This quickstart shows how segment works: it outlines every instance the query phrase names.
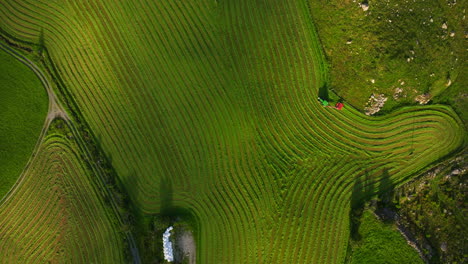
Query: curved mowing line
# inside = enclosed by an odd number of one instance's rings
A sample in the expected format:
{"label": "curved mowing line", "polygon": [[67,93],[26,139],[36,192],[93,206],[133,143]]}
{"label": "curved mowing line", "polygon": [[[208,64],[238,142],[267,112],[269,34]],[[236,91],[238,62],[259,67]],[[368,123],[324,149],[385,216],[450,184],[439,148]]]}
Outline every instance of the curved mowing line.
{"label": "curved mowing line", "polygon": [[33,71],[39,79],[46,90],[49,96],[49,100],[48,113],[45,122],[31,156],[22,172],[18,178],[16,182],[4,197],[0,201],[0,206],[9,199],[9,197],[14,191],[21,183],[24,177],[25,173],[33,159],[36,155],[40,145],[47,130],[52,120],[56,116],[61,116],[67,119],[68,117],[66,113],[62,111],[60,104],[56,100],[56,98],[49,83],[44,75],[41,70],[28,59],[18,53],[4,44],[0,42],[0,48],[13,56]]}
{"label": "curved mowing line", "polygon": [[[41,80],[46,88],[49,95],[49,112],[40,138],[38,144],[36,148],[43,142],[43,136],[48,127],[53,119],[60,116],[64,120],[69,120],[68,115],[62,109],[53,92],[51,87],[44,76],[40,69],[29,60],[23,56],[19,54],[7,47],[2,44],[1,47],[6,49],[35,72]],[[8,195],[4,197],[2,201],[2,205],[8,201],[12,197],[13,197],[19,187],[23,185],[24,176],[26,173],[28,168],[33,160],[37,158],[36,154],[33,154],[31,159],[20,178],[10,191]],[[132,248],[132,253],[137,263],[139,262],[138,253],[132,243],[134,243],[131,234],[127,232],[126,234]],[[121,254],[121,249],[117,253]]]}
{"label": "curved mowing line", "polygon": [[182,1],[176,2],[139,0],[122,3],[78,1],[60,6],[42,1],[9,2],[1,7],[13,10],[15,15],[0,18],[0,24],[15,36],[30,39],[43,25],[49,52],[67,86],[94,132],[102,137],[102,147],[112,156],[114,165],[122,180],[128,179],[131,196],[144,213],[157,213],[161,205],[158,196],[161,179],[170,179],[173,185],[173,205],[189,208],[198,216],[200,228],[197,247],[198,262],[249,263],[341,263],[345,257],[348,235],[348,211],[355,180],[370,176],[370,184],[379,184],[384,165],[391,173],[391,180],[398,184],[465,144],[466,137],[459,119],[448,106],[407,107],[383,117],[368,117],[349,107],[341,111],[321,107],[316,101],[318,88],[327,81],[326,66],[305,1]]}
{"label": "curved mowing line", "polygon": [[[45,137],[38,153],[27,172],[24,181],[0,209],[0,233],[5,236],[14,237],[16,241],[22,241],[21,250],[11,254],[17,255],[19,260],[26,262],[34,261],[45,262],[54,260],[58,261],[68,259],[78,260],[80,257],[85,262],[104,260],[114,262],[121,262],[123,258],[123,246],[121,235],[116,232],[116,226],[112,226],[108,210],[102,207],[89,179],[90,175],[85,166],[78,161],[79,156],[74,147],[69,145],[70,141],[65,136],[56,134]],[[2,254],[10,255],[11,245],[1,243],[0,247]],[[66,243],[74,244],[69,247]]]}

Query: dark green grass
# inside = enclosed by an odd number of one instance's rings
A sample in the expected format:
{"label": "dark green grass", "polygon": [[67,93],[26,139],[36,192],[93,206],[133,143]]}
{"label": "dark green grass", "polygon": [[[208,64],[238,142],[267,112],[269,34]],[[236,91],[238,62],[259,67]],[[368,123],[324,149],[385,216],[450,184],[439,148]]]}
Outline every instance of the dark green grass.
{"label": "dark green grass", "polygon": [[[330,63],[331,87],[349,103],[362,111],[371,93],[383,93],[388,99],[381,113],[386,113],[404,105],[419,104],[414,100],[417,95],[429,93],[437,103],[442,101],[438,97],[446,98],[445,93],[456,94],[460,89],[455,86],[466,87],[466,78],[462,78],[464,74],[463,63],[466,59],[463,18],[463,5],[451,5],[446,1],[435,1],[419,0],[408,4],[404,0],[386,1],[369,1],[369,10],[365,12],[359,7],[358,2],[337,0],[325,1],[317,1],[309,0],[314,18],[327,58]],[[392,98],[397,87],[404,90],[397,99]],[[442,100],[445,103],[451,103],[460,113],[462,104],[456,104],[448,100]],[[445,22],[448,28],[441,28]]]}
{"label": "dark green grass", "polygon": [[435,98],[434,97],[433,103],[449,104],[453,107],[465,124],[465,128],[468,128],[468,98],[467,94],[466,89],[468,82],[466,71],[466,67],[461,70],[461,72],[458,76],[457,81],[452,85],[443,93]]}
{"label": "dark green grass", "polygon": [[[154,215],[175,207],[189,210],[197,221],[197,260],[201,263],[343,263],[348,238],[347,225],[352,180],[363,176],[362,168],[368,168],[372,183],[381,179],[381,166],[393,167],[389,174],[396,184],[403,182],[426,165],[447,154],[462,142],[462,136],[458,135],[458,121],[448,108],[436,106],[417,112],[410,108],[402,109],[398,115],[372,119],[364,117],[348,106],[342,111],[321,107],[317,102],[317,93],[321,94],[328,78],[311,20],[303,1],[245,1],[125,1],[121,4],[84,1],[63,5],[51,5],[46,1],[5,4],[5,17],[12,13],[11,19],[0,20],[22,39],[22,31],[33,29],[29,37],[36,43],[44,27],[45,43],[50,59],[57,67],[57,78],[62,80],[69,99],[73,99],[108,157],[131,201],[144,214]],[[142,239],[142,256],[153,249]],[[149,223],[137,219],[136,224],[142,223],[151,228]],[[65,16],[72,9],[77,16]]]}
{"label": "dark green grass", "polygon": [[389,264],[396,263],[411,263],[415,264],[424,262],[420,258],[415,250],[410,246],[407,243],[400,233],[395,228],[393,225],[382,223],[369,210],[365,210],[362,216],[359,231],[361,238],[353,247],[353,253],[350,263],[357,264],[366,263],[371,264],[384,263]]}
{"label": "dark green grass", "polygon": [[[433,248],[433,252],[428,257],[430,263],[465,263],[468,250],[467,238],[468,234],[468,224],[466,220],[466,216],[468,212],[466,205],[466,193],[468,193],[468,173],[464,170],[468,165],[465,148],[464,154],[463,154],[446,162],[431,172],[416,180],[403,186],[394,192],[397,193],[395,200],[399,201],[398,208],[400,208],[398,212],[403,222],[415,236],[418,241],[426,241]],[[441,250],[445,246],[445,250]]]}
{"label": "dark green grass", "polygon": [[47,113],[47,94],[40,81],[32,71],[26,66],[4,51],[0,50],[0,136],[0,198],[4,196],[12,186],[20,174],[27,162],[37,141]]}

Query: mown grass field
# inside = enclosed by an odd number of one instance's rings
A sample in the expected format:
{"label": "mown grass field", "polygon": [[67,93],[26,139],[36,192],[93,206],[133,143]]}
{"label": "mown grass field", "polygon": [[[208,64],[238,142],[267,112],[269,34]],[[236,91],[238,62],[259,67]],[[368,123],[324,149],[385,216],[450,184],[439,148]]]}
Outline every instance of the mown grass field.
{"label": "mown grass field", "polygon": [[[441,105],[402,108],[386,116],[368,117],[348,106],[342,111],[321,107],[317,101],[317,93],[328,81],[327,68],[306,1],[145,1],[84,1],[64,2],[8,0],[0,3],[0,28],[13,37],[37,44],[42,33],[45,46],[63,81],[112,163],[135,205],[142,214],[151,215],[159,213],[164,208],[183,208],[193,215],[197,223],[197,257],[199,263],[342,263],[345,259],[350,229],[349,214],[352,199],[360,199],[406,181],[428,166],[458,149],[466,140],[463,124],[451,108]],[[367,193],[359,191],[370,185],[381,185]],[[380,181],[384,174],[389,175],[384,183]]]}
{"label": "mown grass field", "polygon": [[37,142],[46,116],[48,104],[47,95],[45,90],[40,81],[32,71],[5,51],[0,48],[0,87],[0,162],[1,166],[0,173],[0,197],[3,197],[11,188],[23,170]]}
{"label": "mown grass field", "polygon": [[64,121],[55,121],[41,143],[37,154],[32,161],[20,184],[0,205],[0,250],[1,254],[0,263],[122,263],[124,259],[124,249],[123,236],[113,213],[104,203],[104,196],[92,179],[94,175],[82,160],[81,152],[75,141],[68,136],[72,134]]}

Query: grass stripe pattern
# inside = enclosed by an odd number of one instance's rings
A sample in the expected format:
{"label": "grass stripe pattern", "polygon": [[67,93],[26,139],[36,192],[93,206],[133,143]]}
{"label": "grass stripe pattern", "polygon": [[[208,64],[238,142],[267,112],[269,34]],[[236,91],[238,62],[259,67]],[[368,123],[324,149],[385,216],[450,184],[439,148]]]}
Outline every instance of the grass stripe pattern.
{"label": "grass stripe pattern", "polygon": [[215,1],[84,1],[7,0],[0,3],[0,27],[9,34],[24,41],[36,42],[42,32],[47,49],[62,78],[91,128],[98,137],[130,196],[143,213],[155,214],[163,207],[161,182],[171,182],[172,206],[183,207],[193,213],[198,222],[197,239],[197,258],[200,263],[340,263],[344,261],[349,233],[349,214],[353,192],[367,186],[355,182],[378,185],[380,191],[388,187],[382,179],[387,173],[392,184],[402,184],[431,164],[447,156],[466,142],[464,127],[451,108],[440,105],[403,108],[386,116],[369,117],[349,107],[341,111],[322,107],[317,101],[318,90],[328,81],[327,68],[306,1],[261,0]]}
{"label": "grass stripe pattern", "polygon": [[124,250],[123,235],[110,207],[104,204],[104,195],[92,180],[93,174],[83,161],[78,147],[72,136],[63,133],[55,129],[47,134],[43,140],[37,154],[32,161],[21,183],[0,207],[0,250],[2,256],[0,263],[63,263],[68,262],[91,263],[118,263],[124,261]]}

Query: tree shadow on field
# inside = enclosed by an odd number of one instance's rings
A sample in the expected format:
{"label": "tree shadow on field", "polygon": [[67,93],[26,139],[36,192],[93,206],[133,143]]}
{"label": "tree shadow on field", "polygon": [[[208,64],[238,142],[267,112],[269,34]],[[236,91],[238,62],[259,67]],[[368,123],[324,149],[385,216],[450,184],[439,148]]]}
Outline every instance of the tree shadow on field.
{"label": "tree shadow on field", "polygon": [[365,203],[370,199],[373,193],[374,184],[371,180],[369,171],[365,170],[363,175],[356,178],[354,182],[350,203],[351,203],[351,208],[349,212],[349,217],[350,233],[352,240],[358,241],[361,239],[361,235],[359,233],[360,222],[361,218],[364,208]]}
{"label": "tree shadow on field", "polygon": [[[383,209],[385,211],[389,211],[384,209],[389,209],[394,207],[394,201],[393,203],[394,194],[394,190],[396,185],[390,178],[391,174],[390,176],[389,169],[384,167],[381,178],[379,182],[378,190],[379,194],[378,197],[379,203],[379,207]],[[393,216],[391,215],[384,215],[387,221],[388,220],[392,220]]]}
{"label": "tree shadow on field", "polygon": [[160,188],[160,200],[161,206],[160,213],[163,215],[170,215],[172,210],[173,204],[173,190],[172,183],[171,179],[165,177],[161,179]]}
{"label": "tree shadow on field", "polygon": [[327,83],[324,84],[324,85],[319,88],[318,96],[322,99],[327,100],[327,102],[330,98],[329,97],[329,88]]}
{"label": "tree shadow on field", "polygon": [[365,170],[364,174],[355,179],[350,201],[351,207],[349,214],[350,236],[354,241],[358,241],[362,238],[359,232],[361,217],[364,210],[365,204],[367,202],[376,194],[378,194],[378,211],[379,216],[382,216],[385,221],[392,220],[394,217],[392,210],[386,210],[394,206],[393,200],[395,184],[390,178],[390,173],[388,168],[384,168],[377,184],[372,180],[369,171]]}
{"label": "tree shadow on field", "polygon": [[189,225],[191,230],[196,234],[200,228],[198,224],[199,222],[193,210],[189,208],[182,207],[175,205],[173,200],[174,192],[172,180],[168,177],[162,177],[160,184],[160,213],[154,217],[161,219],[166,219],[172,226],[176,223],[184,223]]}

